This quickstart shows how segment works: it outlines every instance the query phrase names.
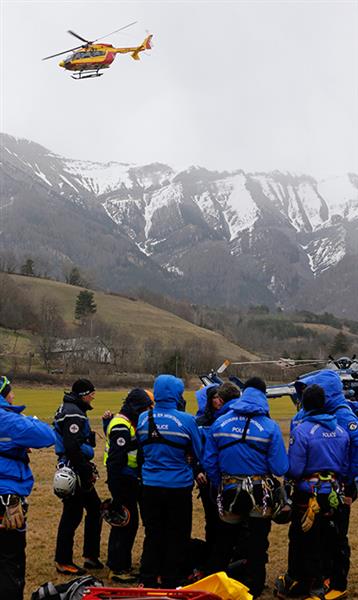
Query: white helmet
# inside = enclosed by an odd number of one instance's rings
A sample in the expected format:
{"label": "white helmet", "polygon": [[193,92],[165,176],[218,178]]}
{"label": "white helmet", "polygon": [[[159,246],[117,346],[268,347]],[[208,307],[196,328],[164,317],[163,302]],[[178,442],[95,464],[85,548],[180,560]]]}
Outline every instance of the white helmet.
{"label": "white helmet", "polygon": [[71,468],[65,466],[61,466],[57,468],[54,477],[53,484],[54,494],[61,498],[65,498],[74,494],[76,489],[77,483],[77,477],[75,473]]}

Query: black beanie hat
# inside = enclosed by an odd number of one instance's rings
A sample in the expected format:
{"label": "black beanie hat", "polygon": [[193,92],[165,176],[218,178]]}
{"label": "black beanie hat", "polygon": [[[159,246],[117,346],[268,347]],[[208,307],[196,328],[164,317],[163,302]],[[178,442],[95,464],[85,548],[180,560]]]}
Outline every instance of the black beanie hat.
{"label": "black beanie hat", "polygon": [[78,396],[81,397],[85,396],[95,391],[95,388],[93,384],[90,380],[86,379],[78,379],[73,383],[72,388],[72,392]]}
{"label": "black beanie hat", "polygon": [[141,388],[135,388],[130,391],[125,400],[123,406],[129,409],[134,413],[138,413],[151,406],[152,402],[150,398],[145,390]]}
{"label": "black beanie hat", "polygon": [[315,411],[320,412],[324,410],[325,400],[325,393],[324,389],[320,386],[316,384],[313,384],[306,387],[303,392],[302,396],[302,400],[303,408],[307,411]]}
{"label": "black beanie hat", "polygon": [[258,390],[265,394],[267,390],[265,381],[259,377],[255,376],[250,378],[244,383],[244,390],[250,387]]}

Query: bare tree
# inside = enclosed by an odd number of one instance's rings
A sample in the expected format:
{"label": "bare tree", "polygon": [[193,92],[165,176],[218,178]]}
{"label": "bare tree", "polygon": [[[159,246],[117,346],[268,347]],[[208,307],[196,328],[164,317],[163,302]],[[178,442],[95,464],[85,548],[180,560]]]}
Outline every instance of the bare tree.
{"label": "bare tree", "polygon": [[40,335],[40,340],[38,346],[38,351],[42,359],[44,366],[48,373],[51,369],[54,350],[56,345],[56,341],[58,337],[65,335],[66,328],[58,303],[53,299],[45,296],[41,298],[39,321]]}

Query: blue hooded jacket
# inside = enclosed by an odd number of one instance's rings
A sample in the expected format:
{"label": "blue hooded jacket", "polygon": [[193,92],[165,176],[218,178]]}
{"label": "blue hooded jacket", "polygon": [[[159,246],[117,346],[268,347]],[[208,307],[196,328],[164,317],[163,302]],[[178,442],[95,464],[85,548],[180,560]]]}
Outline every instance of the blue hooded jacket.
{"label": "blue hooded jacket", "polygon": [[181,380],[171,375],[160,375],[154,382],[154,391],[155,406],[153,410],[154,423],[163,438],[182,445],[179,447],[175,447],[162,443],[146,443],[149,436],[149,411],[140,414],[137,429],[137,437],[143,453],[144,461],[142,468],[142,478],[144,485],[172,488],[190,487],[193,483],[193,470],[187,459],[188,452],[194,455],[194,460],[201,461],[201,443],[199,431],[194,417],[177,409],[184,391],[184,386]]}
{"label": "blue hooded jacket", "polygon": [[[307,385],[317,384],[323,388],[326,397],[325,406],[326,413],[335,415],[337,419],[337,423],[348,433],[350,440],[350,449],[349,466],[347,474],[348,483],[358,476],[358,418],[350,407],[350,403],[345,398],[343,392],[343,385],[338,373],[332,370],[326,369],[317,372],[306,377],[302,377],[299,381]],[[291,432],[304,418],[306,413],[302,408],[295,416],[291,423]]]}
{"label": "blue hooded jacket", "polygon": [[[288,468],[288,459],[282,435],[278,424],[269,417],[269,408],[266,395],[262,392],[254,388],[247,388],[239,399],[235,400],[231,405],[231,410],[215,421],[210,430],[207,439],[204,456],[204,468],[213,484],[218,487],[223,473],[233,475],[262,475],[273,474],[279,476],[284,475]],[[250,418],[245,441],[241,443],[247,419]],[[238,443],[227,445],[234,441]]]}
{"label": "blue hooded jacket", "polygon": [[[300,424],[296,426],[291,435],[289,449],[289,471],[288,476],[298,481],[298,488],[304,491],[311,491],[309,483],[303,480],[314,473],[327,471],[334,472],[341,481],[347,474],[349,466],[349,437],[346,431],[338,425],[336,416],[327,414],[316,414],[311,410],[305,414]],[[323,484],[320,491],[328,494],[331,490],[330,484]]]}
{"label": "blue hooded jacket", "polygon": [[195,416],[198,417],[203,415],[204,414],[207,403],[207,390],[214,387],[219,388],[218,384],[211,384],[201,388],[195,392],[196,400],[197,398],[198,408],[197,412]]}
{"label": "blue hooded jacket", "polygon": [[21,414],[26,406],[15,406],[8,403],[4,397],[0,394],[0,494],[13,494],[25,497],[30,494],[33,486],[34,480],[29,464],[27,449],[49,447],[55,443],[55,436],[50,426],[31,416],[25,416]]}

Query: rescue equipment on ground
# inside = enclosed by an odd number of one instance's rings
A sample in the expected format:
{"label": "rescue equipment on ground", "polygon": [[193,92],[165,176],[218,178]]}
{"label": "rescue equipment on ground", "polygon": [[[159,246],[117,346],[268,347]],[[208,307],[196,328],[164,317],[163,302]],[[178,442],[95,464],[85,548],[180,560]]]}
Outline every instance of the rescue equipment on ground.
{"label": "rescue equipment on ground", "polygon": [[[221,598],[217,595],[208,591],[197,590],[193,591],[187,590],[186,588],[172,589],[133,588],[89,588],[85,593],[82,600],[104,600],[108,599],[113,600],[120,600],[124,599],[129,600],[140,600],[143,598],[147,598],[151,600],[169,600],[173,599],[180,600],[221,600]],[[248,600],[252,598],[251,594],[246,600]]]}
{"label": "rescue equipment on ground", "polygon": [[249,592],[249,588],[235,579],[228,577],[226,573],[222,571],[223,572],[218,572],[208,576],[194,583],[179,589],[184,591],[195,590],[208,591],[219,596],[221,600],[252,600],[253,596]]}
{"label": "rescue equipment on ground", "polygon": [[84,598],[89,589],[102,589],[103,583],[102,581],[91,575],[85,575],[72,580],[69,582],[55,585],[51,582],[47,582],[43,584],[35,591],[31,594],[31,600],[80,600]]}

